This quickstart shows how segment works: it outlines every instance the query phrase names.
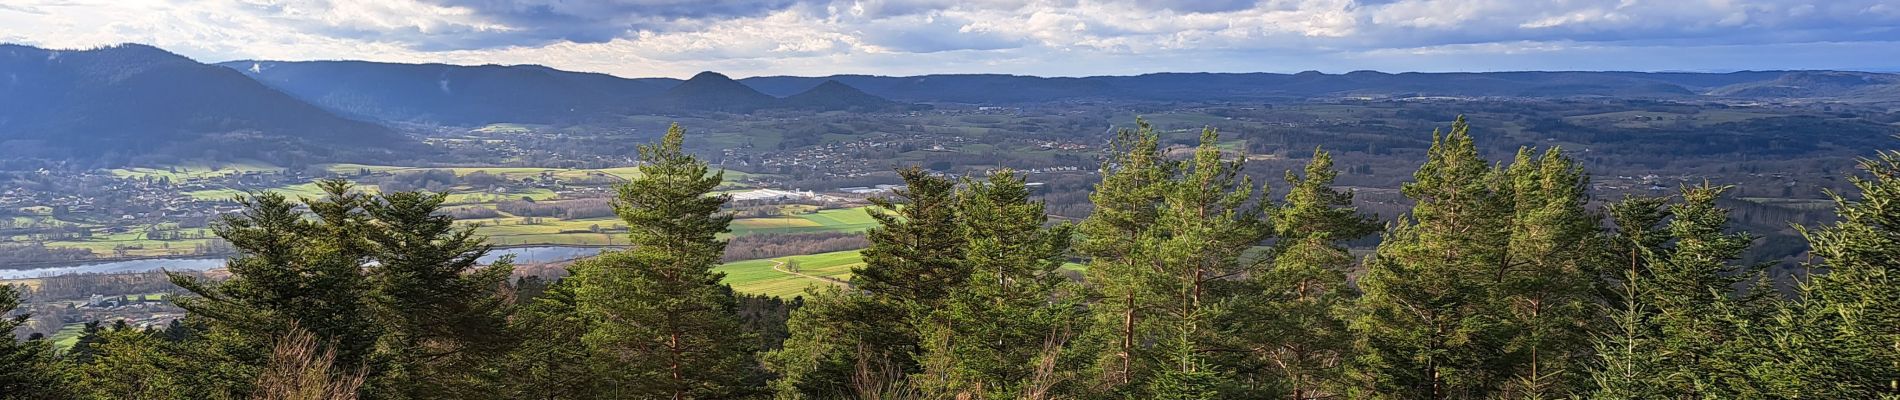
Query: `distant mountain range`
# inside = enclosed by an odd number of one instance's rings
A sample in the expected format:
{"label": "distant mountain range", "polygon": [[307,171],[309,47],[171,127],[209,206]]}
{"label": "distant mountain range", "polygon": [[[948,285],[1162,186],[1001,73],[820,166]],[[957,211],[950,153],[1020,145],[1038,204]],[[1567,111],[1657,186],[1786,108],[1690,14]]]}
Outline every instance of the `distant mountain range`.
{"label": "distant mountain range", "polygon": [[0,45],[0,140],[0,157],[87,157],[108,153],[128,155],[161,151],[202,155],[209,152],[232,157],[300,157],[299,153],[323,153],[325,143],[375,143],[394,147],[410,141],[402,135],[377,124],[342,118],[228,69],[207,65],[151,46],[125,45],[81,51],[56,51],[16,45]]}
{"label": "distant mountain range", "polygon": [[984,74],[894,77],[859,75],[815,77],[766,76],[736,80],[711,71],[683,80],[667,78],[629,78],[532,66],[405,64],[352,61],[234,61],[208,65],[150,46],[130,44],[82,51],[50,50],[18,45],[0,45],[0,138],[4,154],[38,154],[170,151],[247,138],[310,145],[295,151],[319,152],[328,144],[399,146],[414,144],[381,124],[415,122],[466,126],[500,122],[554,123],[579,122],[622,115],[840,111],[867,112],[912,111],[945,104],[1003,105],[1066,101],[1264,101],[1362,97],[1395,98],[1422,96],[1491,97],[1610,97],[1656,99],[1810,99],[1853,102],[1900,102],[1900,74],[1830,71],[1757,71],[1728,73],[1640,72],[1344,73],[1182,73],[1066,78]]}

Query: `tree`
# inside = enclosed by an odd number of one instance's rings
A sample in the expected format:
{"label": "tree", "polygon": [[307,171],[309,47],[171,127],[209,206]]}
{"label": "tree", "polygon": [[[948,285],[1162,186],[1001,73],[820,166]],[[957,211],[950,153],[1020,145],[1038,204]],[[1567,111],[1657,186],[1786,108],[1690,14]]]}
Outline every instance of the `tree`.
{"label": "tree", "polygon": [[969,266],[959,261],[965,253],[965,242],[958,228],[955,182],[914,166],[897,171],[905,183],[905,189],[895,190],[890,198],[874,198],[871,203],[877,208],[869,213],[879,224],[865,232],[870,245],[860,253],[866,265],[853,270],[853,286],[877,297],[930,307],[940,302],[970,276]]}
{"label": "tree", "polygon": [[1094,301],[1090,306],[1093,322],[1089,340],[1102,343],[1103,351],[1096,362],[1102,386],[1119,389],[1140,385],[1153,369],[1154,358],[1143,343],[1151,339],[1143,328],[1153,314],[1159,312],[1153,306],[1161,295],[1150,287],[1149,281],[1155,278],[1155,255],[1151,244],[1159,228],[1156,224],[1164,186],[1173,176],[1175,162],[1165,159],[1159,151],[1159,136],[1149,124],[1138,119],[1136,130],[1120,130],[1112,144],[1108,159],[1103,162],[1100,172],[1102,179],[1089,196],[1094,210],[1077,226],[1081,239],[1076,246],[1076,251],[1090,260],[1085,276]]}
{"label": "tree", "polygon": [[152,332],[129,327],[121,319],[115,327],[99,331],[101,340],[90,345],[95,356],[89,362],[79,366],[81,384],[91,399],[183,399],[186,393],[183,380],[177,375],[183,361],[176,358],[163,348],[163,341]]}
{"label": "tree", "polygon": [[440,212],[445,195],[419,192],[399,192],[385,195],[364,204],[365,214],[375,222],[365,233],[369,255],[377,262],[369,271],[370,302],[384,331],[375,349],[385,366],[370,386],[384,397],[417,398],[467,398],[492,391],[473,375],[486,369],[483,364],[505,353],[514,340],[506,325],[507,301],[500,291],[513,269],[507,259],[484,266],[477,264],[493,248],[474,235],[473,227],[456,228],[453,218]]}
{"label": "tree", "polygon": [[1649,263],[1650,272],[1656,283],[1650,300],[1657,312],[1654,318],[1661,334],[1661,347],[1671,379],[1665,384],[1686,395],[1732,397],[1736,394],[1759,390],[1758,383],[1751,380],[1743,370],[1755,364],[1745,360],[1754,350],[1746,324],[1768,319],[1766,293],[1760,290],[1741,291],[1745,285],[1759,278],[1758,267],[1733,264],[1753,241],[1749,234],[1728,232],[1728,211],[1718,207],[1715,202],[1730,187],[1705,184],[1682,189],[1682,202],[1672,206],[1666,232],[1674,242]]}
{"label": "tree", "polygon": [[959,228],[960,223],[955,181],[915,167],[897,170],[906,185],[890,197],[873,199],[874,209],[869,213],[879,223],[865,233],[869,246],[861,252],[864,266],[854,269],[851,292],[811,292],[810,300],[788,319],[788,338],[783,348],[765,355],[766,366],[781,376],[773,382],[774,390],[784,397],[830,398],[911,387],[907,377],[922,370],[918,360],[921,351],[919,323],[968,280],[971,266],[963,261],[968,243]]}
{"label": "tree", "polygon": [[578,312],[575,290],[576,279],[557,280],[538,296],[517,307],[509,326],[522,341],[507,356],[500,375],[505,382],[501,398],[550,400],[598,398],[600,382],[596,381],[588,363],[589,353],[582,341],[583,335],[590,330],[592,323]]}
{"label": "tree", "polygon": [[1239,259],[1243,252],[1266,239],[1272,232],[1263,219],[1262,207],[1251,180],[1240,173],[1245,159],[1226,160],[1220,147],[1218,132],[1209,127],[1201,132],[1199,145],[1191,159],[1182,164],[1175,179],[1165,185],[1154,226],[1163,231],[1149,234],[1145,239],[1153,244],[1153,271],[1146,283],[1157,293],[1157,312],[1152,325],[1156,340],[1155,354],[1160,361],[1148,394],[1157,397],[1205,397],[1215,395],[1210,389],[1225,385],[1233,372],[1206,361],[1208,354],[1227,340],[1214,326],[1226,310],[1224,299],[1233,294],[1230,280],[1246,272]]}
{"label": "tree", "polygon": [[1817,229],[1801,229],[1820,262],[1810,268],[1826,270],[1826,274],[1816,275],[1801,291],[1802,302],[1797,310],[1805,320],[1790,325],[1814,330],[1790,338],[1799,352],[1810,356],[1798,361],[1799,370],[1774,371],[1783,374],[1806,372],[1806,376],[1780,376],[1805,395],[1817,397],[1867,398],[1900,396],[1900,153],[1885,150],[1872,159],[1861,160],[1860,167],[1868,174],[1848,179],[1858,191],[1858,199],[1833,193],[1838,221]]}
{"label": "tree", "polygon": [[725,274],[711,270],[717,265],[726,243],[715,236],[726,231],[732,217],[719,211],[730,197],[710,194],[721,183],[723,173],[710,173],[707,164],[682,151],[684,130],[675,124],[657,144],[640,146],[641,176],[619,186],[615,209],[629,225],[631,250],[609,252],[577,264],[576,309],[594,324],[582,339],[603,362],[597,371],[613,379],[614,391],[608,397],[661,398],[713,398],[740,395],[757,373],[753,357],[756,341],[747,337],[740,326],[732,293],[720,281]]}
{"label": "tree", "polygon": [[[57,364],[56,353],[49,341],[37,337],[24,341],[18,341],[12,334],[29,320],[30,315],[22,313],[16,316],[0,318],[0,400],[30,400],[67,398],[70,394],[66,377],[61,367]],[[12,285],[0,284],[0,317],[12,311],[19,305],[20,294]]]}
{"label": "tree", "polygon": [[1446,134],[1435,132],[1427,160],[1400,191],[1416,203],[1409,216],[1398,219],[1368,261],[1368,274],[1359,281],[1363,294],[1352,328],[1356,335],[1354,377],[1361,382],[1358,397],[1428,398],[1483,397],[1490,394],[1506,376],[1495,363],[1504,357],[1505,336],[1501,319],[1510,312],[1492,299],[1510,239],[1510,197],[1500,191],[1502,175],[1479,156],[1467,124],[1461,116]]}
{"label": "tree", "polygon": [[1323,398],[1342,393],[1343,362],[1351,353],[1351,334],[1347,331],[1345,315],[1355,295],[1346,278],[1356,262],[1343,244],[1378,231],[1378,224],[1352,207],[1352,192],[1339,192],[1331,186],[1336,174],[1329,153],[1317,150],[1304,169],[1304,177],[1288,170],[1285,180],[1290,186],[1283,203],[1268,213],[1277,240],[1271,251],[1269,267],[1250,276],[1249,292],[1239,301],[1230,325],[1242,348],[1250,355],[1247,369],[1262,371],[1245,377],[1251,386],[1278,389],[1253,391],[1281,391],[1287,399]]}
{"label": "tree", "polygon": [[259,367],[265,364],[273,339],[287,333],[290,326],[300,326],[325,343],[341,365],[367,364],[381,331],[366,301],[371,288],[360,267],[369,259],[361,238],[368,223],[360,208],[367,197],[352,191],[347,181],[331,180],[317,183],[327,193],[323,199],[302,201],[317,217],[308,221],[292,202],[275,192],[237,199],[245,210],[236,216],[227,216],[213,231],[239,251],[226,265],[232,277],[218,283],[183,274],[169,274],[172,282],[195,296],[178,300],[178,305],[190,312],[188,318],[201,319],[208,329],[200,346],[191,346],[196,362],[187,364],[196,380],[190,387],[208,396],[249,394]]}
{"label": "tree", "polygon": [[1059,271],[1070,243],[1071,229],[1068,224],[1046,227],[1045,203],[1031,200],[1025,181],[1007,169],[993,172],[985,181],[969,180],[957,196],[958,225],[968,247],[961,268],[970,272],[969,279],[930,314],[924,328],[925,372],[939,392],[994,399],[1037,398],[1053,390],[1060,382],[1059,371],[1065,371],[1068,338],[1083,328],[1071,325],[1080,316],[1077,291]]}
{"label": "tree", "polygon": [[1498,296],[1506,309],[1511,338],[1505,345],[1510,354],[1512,381],[1504,390],[1519,398],[1568,398],[1585,382],[1582,365],[1591,357],[1588,342],[1593,325],[1599,320],[1600,271],[1605,256],[1598,216],[1586,212],[1588,177],[1576,162],[1554,148],[1534,158],[1528,149],[1522,149],[1505,173],[1510,181],[1511,211],[1508,250],[1498,269]]}
{"label": "tree", "polygon": [[1614,296],[1607,299],[1605,308],[1609,310],[1610,324],[1592,343],[1598,360],[1589,365],[1588,371],[1596,388],[1591,398],[1629,400],[1679,397],[1665,381],[1669,375],[1661,346],[1661,331],[1654,321],[1655,310],[1650,300],[1656,295],[1649,262],[1667,241],[1667,233],[1660,228],[1668,216],[1667,197],[1629,197],[1607,207],[1617,231],[1610,239],[1610,254],[1625,261],[1619,274]]}

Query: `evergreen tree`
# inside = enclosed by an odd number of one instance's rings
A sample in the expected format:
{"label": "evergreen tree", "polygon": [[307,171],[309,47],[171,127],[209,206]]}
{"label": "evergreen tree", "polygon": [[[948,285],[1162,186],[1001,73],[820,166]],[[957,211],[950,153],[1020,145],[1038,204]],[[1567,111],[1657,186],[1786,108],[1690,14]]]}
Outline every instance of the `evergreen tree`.
{"label": "evergreen tree", "polygon": [[492,248],[474,235],[473,227],[457,228],[452,217],[440,212],[445,195],[419,192],[397,192],[364,204],[364,209],[375,225],[365,230],[370,256],[377,262],[368,275],[372,288],[369,299],[384,330],[376,350],[386,367],[370,386],[384,398],[467,398],[491,392],[474,374],[487,369],[483,364],[502,355],[514,341],[506,327],[507,302],[500,292],[513,267],[506,259],[483,267],[477,264]]}
{"label": "evergreen tree", "polygon": [[187,391],[177,374],[183,361],[166,352],[163,340],[153,332],[128,327],[121,319],[115,327],[99,331],[100,340],[89,345],[94,355],[89,362],[79,366],[81,387],[85,389],[86,398],[105,400],[130,399],[187,399]]}
{"label": "evergreen tree", "polygon": [[276,193],[265,193],[238,200],[245,208],[241,214],[226,217],[213,231],[239,251],[226,265],[232,277],[218,283],[183,274],[171,274],[172,282],[195,296],[176,302],[190,313],[188,318],[200,319],[207,327],[202,343],[190,347],[195,362],[187,363],[195,380],[188,386],[206,396],[249,394],[258,368],[266,362],[271,342],[294,325],[305,328],[335,354],[338,365],[366,365],[380,332],[366,301],[370,287],[360,267],[369,259],[360,238],[367,221],[360,209],[366,197],[352,191],[347,182],[336,180],[318,182],[327,195],[322,199],[303,202],[318,218],[308,221],[293,202]]}
{"label": "evergreen tree", "polygon": [[1351,353],[1351,335],[1346,329],[1345,313],[1355,296],[1346,276],[1356,263],[1343,243],[1371,234],[1380,229],[1374,220],[1359,213],[1352,205],[1352,193],[1336,191],[1331,185],[1337,174],[1329,153],[1317,150],[1304,169],[1304,177],[1288,170],[1285,178],[1290,187],[1283,203],[1268,214],[1278,240],[1272,248],[1269,267],[1252,275],[1249,284],[1254,291],[1242,299],[1232,316],[1234,333],[1250,356],[1248,369],[1262,371],[1246,378],[1256,393],[1278,391],[1284,398],[1299,399],[1327,398],[1342,393],[1342,363]]}
{"label": "evergreen tree", "polygon": [[[27,400],[62,399],[72,395],[68,390],[66,377],[56,358],[51,342],[37,337],[22,341],[15,340],[14,331],[28,322],[31,315],[22,313],[11,317],[0,318],[0,400]],[[0,284],[0,317],[12,311],[19,305],[20,294],[12,285]]]}
{"label": "evergreen tree", "polygon": [[500,397],[512,399],[538,399],[542,400],[599,398],[598,385],[590,368],[587,348],[581,343],[583,335],[591,329],[591,323],[578,313],[574,284],[576,279],[561,279],[548,286],[545,292],[517,308],[508,325],[522,341],[506,357],[499,376],[506,383]]}
{"label": "evergreen tree", "polygon": [[1173,177],[1175,162],[1165,159],[1159,149],[1159,135],[1146,121],[1137,120],[1137,130],[1120,130],[1100,170],[1102,179],[1089,196],[1094,210],[1077,228],[1081,237],[1075,249],[1090,260],[1085,279],[1095,300],[1090,306],[1093,322],[1089,338],[1104,350],[1096,362],[1101,385],[1116,390],[1139,386],[1155,367],[1156,360],[1145,343],[1153,339],[1146,327],[1156,312],[1161,294],[1149,285],[1151,279],[1159,279],[1153,243],[1161,227],[1156,225],[1164,184]]}
{"label": "evergreen tree", "polygon": [[753,356],[756,341],[747,337],[740,326],[732,293],[720,281],[725,274],[711,270],[718,265],[726,243],[715,236],[726,231],[732,217],[720,211],[730,196],[710,194],[722,181],[723,173],[711,173],[706,163],[682,151],[684,130],[675,124],[657,144],[640,146],[641,175],[620,186],[615,208],[629,227],[631,249],[606,253],[577,264],[576,303],[581,315],[594,323],[582,339],[600,360],[597,371],[613,379],[613,391],[603,396],[621,398],[713,398],[737,396],[752,388],[745,386],[757,373]]}
{"label": "evergreen tree", "polygon": [[1630,197],[1607,207],[1617,230],[1609,241],[1612,256],[1620,260],[1615,294],[1607,298],[1606,306],[1611,322],[1592,344],[1598,359],[1588,370],[1596,389],[1591,398],[1629,400],[1679,397],[1666,382],[1669,374],[1661,345],[1661,332],[1654,320],[1655,311],[1650,299],[1654,298],[1654,283],[1648,262],[1665,244],[1667,233],[1662,230],[1662,224],[1668,218],[1667,197]]}
{"label": "evergreen tree", "polygon": [[1356,336],[1355,378],[1361,382],[1356,398],[1425,398],[1429,399],[1482,397],[1492,394],[1508,373],[1500,369],[1507,337],[1502,320],[1510,311],[1493,300],[1510,236],[1511,198],[1500,191],[1502,176],[1479,156],[1466,122],[1460,117],[1446,134],[1435,133],[1427,160],[1400,191],[1416,203],[1410,215],[1389,230],[1368,263],[1368,274],[1359,281],[1363,294],[1352,328]]}
{"label": "evergreen tree", "polygon": [[860,253],[866,265],[853,271],[853,286],[874,296],[933,308],[970,276],[969,266],[959,262],[965,252],[965,243],[958,230],[954,180],[935,175],[916,166],[897,171],[905,183],[905,188],[894,191],[891,198],[873,198],[872,203],[878,209],[869,213],[879,224],[865,232],[870,245]]}
{"label": "evergreen tree", "polygon": [[1729,187],[1705,185],[1684,188],[1681,203],[1672,206],[1666,231],[1673,241],[1663,254],[1648,263],[1655,283],[1651,302],[1658,313],[1654,316],[1662,339],[1661,348],[1672,379],[1666,383],[1685,395],[1723,397],[1755,390],[1757,385],[1742,371],[1750,365],[1738,357],[1754,350],[1745,330],[1736,324],[1766,319],[1760,291],[1738,294],[1744,284],[1758,278],[1754,267],[1733,264],[1753,241],[1749,234],[1728,232],[1728,211],[1718,207],[1715,202]]}
{"label": "evergreen tree", "polygon": [[1900,153],[1884,151],[1874,158],[1859,162],[1866,175],[1848,179],[1858,191],[1858,199],[1834,193],[1838,221],[1817,230],[1802,229],[1815,255],[1821,262],[1813,267],[1827,271],[1817,276],[1802,290],[1801,319],[1792,327],[1812,329],[1804,334],[1791,334],[1797,354],[1808,356],[1798,360],[1800,370],[1781,373],[1807,372],[1806,376],[1780,376],[1807,396],[1845,398],[1900,397]]}
{"label": "evergreen tree", "polygon": [[1058,270],[1070,245],[1070,225],[1044,226],[1047,221],[1044,202],[1031,200],[1026,184],[1010,170],[1000,170],[981,181],[966,181],[966,188],[957,194],[958,221],[968,247],[962,269],[970,271],[969,278],[927,319],[924,345],[928,354],[925,373],[945,392],[967,397],[1000,399],[1035,398],[1054,390],[1062,378],[1056,375],[1068,372],[1065,349],[1071,336],[1082,329],[1072,323],[1080,316],[1077,291]]}
{"label": "evergreen tree", "polygon": [[1199,147],[1182,167],[1177,178],[1165,186],[1155,225],[1164,232],[1151,235],[1157,269],[1147,281],[1159,301],[1153,325],[1157,340],[1155,352],[1160,361],[1148,395],[1159,397],[1192,397],[1209,395],[1208,388],[1226,386],[1233,372],[1208,361],[1208,353],[1223,345],[1226,338],[1213,326],[1225,310],[1232,285],[1223,285],[1246,272],[1240,261],[1241,253],[1264,240],[1272,232],[1264,221],[1255,185],[1240,172],[1245,159],[1224,160],[1217,132],[1209,127],[1201,133]]}
{"label": "evergreen tree", "polygon": [[851,292],[810,292],[811,299],[789,318],[785,346],[764,356],[768,368],[780,376],[772,385],[781,397],[836,398],[863,391],[880,391],[910,386],[907,377],[920,371],[920,330],[917,325],[969,279],[970,266],[962,261],[967,245],[959,226],[955,181],[914,167],[897,170],[906,185],[890,197],[872,199],[875,207],[869,214],[879,223],[865,233],[870,245],[860,253],[865,265],[854,270]]}
{"label": "evergreen tree", "polygon": [[1582,366],[1590,358],[1589,332],[1599,318],[1600,269],[1605,255],[1597,216],[1586,211],[1588,179],[1581,166],[1554,148],[1535,158],[1524,148],[1505,172],[1509,177],[1512,213],[1508,250],[1498,268],[1498,296],[1509,312],[1507,324],[1511,338],[1507,345],[1513,381],[1505,389],[1518,398],[1566,398],[1586,381]]}

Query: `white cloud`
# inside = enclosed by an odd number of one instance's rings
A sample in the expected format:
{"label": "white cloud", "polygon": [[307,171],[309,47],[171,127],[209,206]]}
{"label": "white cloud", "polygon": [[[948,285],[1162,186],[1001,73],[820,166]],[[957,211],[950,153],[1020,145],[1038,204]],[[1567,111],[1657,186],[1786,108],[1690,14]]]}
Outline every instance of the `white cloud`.
{"label": "white cloud", "polygon": [[[865,73],[994,72],[1064,75],[1165,71],[1416,70],[1437,69],[1441,58],[1471,57],[1455,70],[1516,69],[1587,64],[1612,69],[1723,69],[1749,65],[1832,65],[1836,68],[1889,67],[1873,55],[1900,49],[1900,9],[1885,0],[1292,0],[1170,2],[1149,0],[765,0],[706,3],[681,0],[16,0],[0,8],[0,40],[63,48],[79,48],[124,42],[149,43],[206,61],[237,59],[360,59],[401,62],[530,63],[632,76],[685,76],[701,70],[718,70],[738,75]],[[1817,59],[1726,57],[1770,48],[1806,53]],[[1668,47],[1701,57],[1670,59]],[[1842,48],[1877,51],[1833,54],[1819,50]],[[1603,59],[1638,54],[1647,58]]]}

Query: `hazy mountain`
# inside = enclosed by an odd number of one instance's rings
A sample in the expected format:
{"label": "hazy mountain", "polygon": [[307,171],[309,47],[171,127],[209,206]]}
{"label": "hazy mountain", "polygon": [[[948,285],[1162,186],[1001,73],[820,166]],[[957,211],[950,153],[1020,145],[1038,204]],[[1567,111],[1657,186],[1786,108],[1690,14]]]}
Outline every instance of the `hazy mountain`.
{"label": "hazy mountain", "polygon": [[689,79],[642,103],[646,110],[666,112],[715,111],[723,112],[748,112],[778,106],[778,99],[774,97],[760,92],[744,84],[718,73],[707,71],[698,74]]}
{"label": "hazy mountain", "polygon": [[569,121],[631,111],[636,101],[658,95],[681,81],[663,78],[626,79],[603,74],[562,71],[541,66],[463,66],[439,64],[405,64],[350,61],[285,62],[263,61],[233,61],[220,64],[244,72],[251,77],[310,102],[341,113],[391,121],[413,121],[458,124],[481,124],[501,122],[539,123]]}
{"label": "hazy mountain", "polygon": [[910,108],[907,105],[872,95],[834,80],[827,80],[817,86],[799,93],[779,99],[779,108],[822,111],[853,111],[866,112],[899,110]]}
{"label": "hazy mountain", "polygon": [[409,143],[402,136],[382,126],[343,118],[270,88],[230,69],[201,63],[146,45],[124,45],[79,51],[57,51],[17,45],[0,45],[0,142],[0,152],[15,156],[84,157],[162,153],[204,157],[255,157],[289,159],[321,153],[332,144],[389,146]]}
{"label": "hazy mountain", "polygon": [[1796,71],[1785,73],[1771,80],[1739,83],[1714,89],[1708,94],[1720,96],[1754,98],[1847,98],[1864,97],[1894,101],[1894,95],[1900,94],[1900,76],[1874,73],[1826,71]]}

